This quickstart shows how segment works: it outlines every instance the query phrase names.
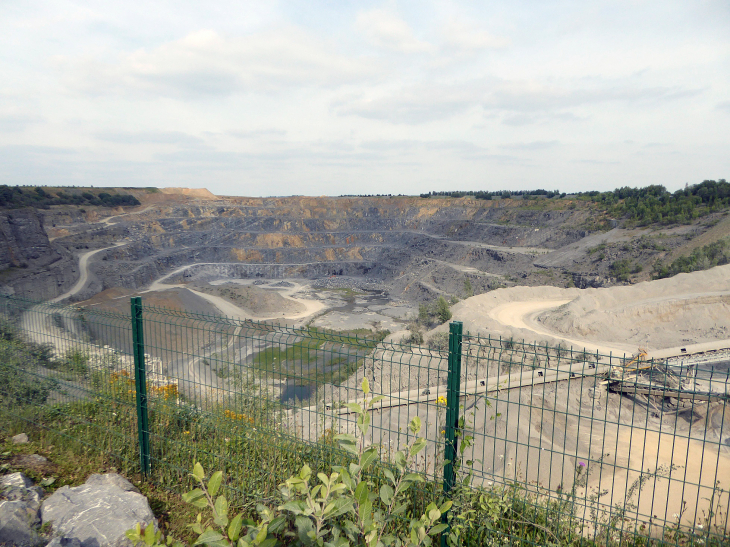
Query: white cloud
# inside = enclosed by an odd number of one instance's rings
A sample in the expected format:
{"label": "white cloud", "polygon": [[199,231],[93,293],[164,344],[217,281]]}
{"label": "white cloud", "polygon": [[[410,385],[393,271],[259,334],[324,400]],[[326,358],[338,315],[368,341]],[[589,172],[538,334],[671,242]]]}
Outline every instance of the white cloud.
{"label": "white cloud", "polygon": [[30,126],[44,122],[44,119],[37,116],[18,114],[12,114],[4,115],[0,114],[0,132],[21,132]]}
{"label": "white cloud", "polygon": [[416,38],[412,29],[408,24],[393,13],[383,10],[373,10],[365,12],[358,13],[356,24],[357,29],[364,34],[371,44],[381,48],[401,53],[419,53],[430,52],[434,50],[432,45]]}
{"label": "white cloud", "polygon": [[500,148],[517,151],[533,151],[550,149],[560,145],[559,141],[555,140],[549,141],[538,141],[514,143],[500,145]]}
{"label": "white cloud", "polygon": [[538,124],[553,124],[556,122],[574,122],[586,119],[571,112],[559,112],[521,113],[508,114],[502,118],[502,123],[509,126],[524,126]]}
{"label": "white cloud", "polygon": [[280,138],[286,136],[287,131],[276,129],[256,129],[258,130],[238,131],[232,131],[228,133],[230,135],[240,139],[249,139],[272,138]]}
{"label": "white cloud", "polygon": [[72,84],[92,93],[102,94],[110,92],[127,93],[136,91],[156,95],[188,98],[192,97],[229,95],[238,92],[275,90],[291,86],[336,86],[348,83],[361,82],[376,73],[374,61],[365,58],[349,57],[336,53],[335,49],[298,28],[291,27],[274,31],[239,37],[223,36],[212,30],[202,30],[190,33],[182,39],[169,42],[150,50],[144,49],[121,55],[117,62],[104,62],[97,59],[77,60],[58,57],[58,64],[64,69]]}
{"label": "white cloud", "polygon": [[[569,81],[562,85],[528,80],[502,80],[485,78],[457,84],[422,83],[379,96],[353,99],[333,103],[334,110],[340,115],[352,115],[394,123],[419,124],[447,118],[476,107],[506,114],[543,114],[558,115],[569,119],[576,116],[565,109],[605,103],[646,104],[670,101],[695,96],[703,91],[699,89],[686,89],[678,86],[666,87],[634,87],[623,81],[602,81],[590,86],[581,87],[581,82]],[[512,125],[531,123],[522,116],[521,121],[513,121]]]}
{"label": "white cloud", "polygon": [[[449,1],[432,3],[377,2],[373,4],[314,1],[304,5],[225,0],[213,5],[165,0],[152,4],[134,0],[122,4],[67,0],[29,0],[0,8],[0,98],[0,170],[5,183],[210,185],[213,192],[228,194],[354,193],[419,192],[453,187],[455,179],[463,189],[506,186],[584,188],[586,179],[597,188],[656,183],[668,185],[727,176],[729,139],[721,122],[730,112],[726,90],[730,87],[727,1],[691,2],[652,1],[591,4],[570,0],[558,11],[538,3]],[[668,142],[668,148],[645,145]]]}
{"label": "white cloud", "polygon": [[447,50],[472,50],[495,49],[503,49],[510,45],[510,40],[506,38],[498,36],[474,26],[452,19],[442,28],[441,32],[443,44]]}
{"label": "white cloud", "polygon": [[187,146],[199,146],[205,142],[201,138],[181,132],[175,131],[157,131],[135,132],[116,132],[112,131],[99,133],[95,135],[97,139],[108,142],[124,144],[167,144]]}

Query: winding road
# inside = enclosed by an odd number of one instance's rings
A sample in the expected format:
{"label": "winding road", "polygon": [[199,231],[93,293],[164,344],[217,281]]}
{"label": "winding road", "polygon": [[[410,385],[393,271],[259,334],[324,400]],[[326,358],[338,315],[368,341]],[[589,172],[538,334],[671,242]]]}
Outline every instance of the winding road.
{"label": "winding road", "polygon": [[302,285],[294,283],[294,287],[283,291],[276,291],[283,297],[306,307],[302,312],[288,314],[283,313],[270,316],[256,316],[225,299],[221,297],[194,290],[184,284],[167,284],[162,282],[166,279],[181,273],[193,266],[208,265],[216,266],[220,263],[195,263],[181,267],[161,277],[152,283],[147,290],[142,292],[161,291],[177,288],[184,288],[211,303],[225,315],[237,319],[251,319],[260,321],[280,319],[299,320],[306,318],[322,310],[326,305],[320,301],[293,297],[293,293],[301,289]]}
{"label": "winding road", "polygon": [[79,266],[80,276],[76,284],[67,292],[49,301],[51,303],[58,303],[80,292],[85,286],[88,280],[89,275],[88,268],[89,259],[96,254],[125,244],[126,243],[119,242],[112,246],[87,252],[80,255],[79,258]]}

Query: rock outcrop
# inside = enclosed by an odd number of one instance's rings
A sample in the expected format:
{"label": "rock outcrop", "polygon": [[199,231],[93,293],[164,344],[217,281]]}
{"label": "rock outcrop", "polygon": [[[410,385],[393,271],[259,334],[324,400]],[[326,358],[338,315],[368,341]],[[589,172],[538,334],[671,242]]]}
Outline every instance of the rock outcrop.
{"label": "rock outcrop", "polygon": [[84,485],[76,487],[63,486],[43,501],[45,491],[22,473],[14,473],[0,477],[0,546],[37,547],[124,547],[132,546],[125,533],[137,524],[158,526],[145,496],[127,480],[118,474],[91,475]]}
{"label": "rock outcrop", "polygon": [[118,547],[131,545],[124,533],[140,522],[144,525],[157,524],[147,500],[129,481],[117,474],[95,475],[90,476],[84,485],[72,488],[65,486],[61,488],[43,502],[41,509],[42,524],[50,524],[53,536],[69,539],[77,539],[82,547]]}
{"label": "rock outcrop", "polygon": [[61,255],[52,247],[42,224],[42,219],[38,211],[31,209],[21,209],[0,213],[0,271],[11,267],[22,268],[36,268],[46,266],[60,259]]}
{"label": "rock outcrop", "polygon": [[14,473],[0,477],[0,545],[12,545],[22,547],[34,547],[46,543],[36,528],[40,522],[39,515],[39,510],[44,492],[42,488],[33,485],[32,481],[22,473]]}

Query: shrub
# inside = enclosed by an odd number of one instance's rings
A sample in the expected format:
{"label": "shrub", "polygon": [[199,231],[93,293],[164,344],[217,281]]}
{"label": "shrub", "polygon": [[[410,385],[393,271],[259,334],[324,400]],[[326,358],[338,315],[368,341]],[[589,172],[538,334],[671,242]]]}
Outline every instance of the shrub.
{"label": "shrub", "polygon": [[[204,544],[219,547],[273,547],[281,545],[324,546],[332,547],[394,545],[413,547],[432,544],[431,536],[435,536],[447,529],[441,517],[451,508],[452,502],[447,500],[439,506],[432,502],[419,518],[410,518],[407,528],[396,526],[396,522],[413,512],[406,500],[406,493],[413,484],[426,481],[421,474],[407,472],[416,457],[426,446],[426,440],[417,436],[423,426],[418,416],[412,419],[408,427],[416,439],[405,450],[396,452],[393,469],[382,468],[386,481],[378,489],[368,475],[379,457],[378,447],[365,445],[370,422],[369,408],[384,397],[369,397],[369,383],[365,378],[361,384],[365,397],[362,406],[353,402],[347,405],[356,415],[360,441],[352,434],[338,434],[333,437],[340,449],[352,456],[354,461],[346,467],[335,465],[331,474],[319,473],[314,485],[311,468],[305,464],[297,474],[289,478],[279,487],[281,504],[273,508],[258,504],[258,521],[244,519],[242,512],[229,519],[229,506],[225,495],[219,494],[223,481],[223,472],[217,471],[208,478],[199,462],[195,464],[192,475],[200,486],[183,495],[184,501],[207,512],[199,514],[190,527],[198,536],[195,545]],[[139,524],[126,535],[135,545],[142,544],[151,547],[164,544],[162,534],[149,525],[143,532]],[[169,537],[166,545],[183,545]]]}
{"label": "shrub", "polygon": [[418,321],[419,324],[429,327],[433,325],[442,324],[450,320],[452,316],[452,314],[449,308],[450,304],[443,296],[440,296],[430,304],[421,303],[419,306]]}

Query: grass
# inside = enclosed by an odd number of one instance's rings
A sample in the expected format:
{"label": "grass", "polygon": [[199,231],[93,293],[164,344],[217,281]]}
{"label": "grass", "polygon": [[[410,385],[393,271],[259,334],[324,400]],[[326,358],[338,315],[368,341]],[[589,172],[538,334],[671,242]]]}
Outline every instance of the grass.
{"label": "grass", "polygon": [[257,353],[251,358],[249,365],[259,374],[265,377],[272,377],[290,379],[303,383],[344,382],[360,365],[365,357],[388,335],[390,331],[378,331],[374,333],[367,329],[358,329],[350,331],[337,331],[313,327],[307,330],[306,336],[297,336],[296,341],[289,339],[277,345],[273,345]]}
{"label": "grass", "polygon": [[[332,465],[346,463],[349,458],[333,447],[330,437],[320,444],[305,443],[258,428],[244,420],[205,413],[190,423],[171,423],[164,408],[153,414],[151,429],[154,433],[164,427],[164,435],[152,435],[153,471],[147,481],[140,475],[137,460],[133,413],[118,413],[111,426],[108,419],[111,414],[102,401],[93,400],[51,407],[26,407],[22,413],[2,409],[4,419],[0,424],[0,435],[6,438],[0,457],[0,469],[7,472],[22,470],[37,482],[52,478],[56,480],[45,490],[52,492],[63,485],[78,486],[93,473],[117,472],[129,478],[147,497],[163,532],[191,543],[195,536],[186,525],[195,520],[196,510],[182,502],[180,494],[194,487],[188,473],[193,461],[200,461],[206,469],[224,469],[226,494],[233,508],[252,518],[256,516],[255,506],[260,503],[275,505],[278,499],[277,485],[307,462],[315,472],[331,472]],[[717,536],[692,536],[680,529],[668,529],[663,538],[651,538],[616,517],[604,531],[607,536],[591,539],[581,534],[580,521],[571,514],[575,504],[575,490],[550,497],[536,493],[515,482],[485,489],[457,488],[455,494],[457,511],[454,526],[464,525],[461,545],[551,545],[594,546],[605,545],[628,546],[729,546],[730,540]],[[413,492],[409,501],[416,515],[429,500],[439,497],[441,484],[428,481],[422,488]],[[22,454],[40,454],[53,462],[53,470],[44,472],[13,465]],[[28,433],[32,442],[25,445],[12,445],[8,437],[22,431]],[[377,489],[386,466],[375,470],[371,477]]]}

